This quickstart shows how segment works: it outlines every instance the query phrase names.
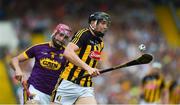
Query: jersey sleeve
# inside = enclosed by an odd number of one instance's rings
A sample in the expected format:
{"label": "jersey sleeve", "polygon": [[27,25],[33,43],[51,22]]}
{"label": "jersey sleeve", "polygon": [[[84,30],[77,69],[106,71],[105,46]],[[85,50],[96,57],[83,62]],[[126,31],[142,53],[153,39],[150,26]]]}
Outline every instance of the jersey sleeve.
{"label": "jersey sleeve", "polygon": [[86,43],[88,39],[87,35],[85,33],[86,30],[82,31],[84,30],[81,30],[76,33],[75,34],[72,38],[71,42],[77,45],[79,48],[86,44]]}
{"label": "jersey sleeve", "polygon": [[35,51],[36,47],[34,46],[33,46],[29,48],[24,51],[23,53],[26,58],[33,58],[35,55]]}

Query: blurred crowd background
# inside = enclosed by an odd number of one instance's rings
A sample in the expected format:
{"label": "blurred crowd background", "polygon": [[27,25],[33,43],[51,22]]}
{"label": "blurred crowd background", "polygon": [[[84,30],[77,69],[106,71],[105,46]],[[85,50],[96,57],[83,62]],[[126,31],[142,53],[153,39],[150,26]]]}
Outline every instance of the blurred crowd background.
{"label": "blurred crowd background", "polygon": [[[159,67],[166,80],[174,79],[180,81],[180,33],[180,2],[177,0],[1,0],[0,3],[0,82],[1,80],[0,89],[0,103],[19,103],[19,89],[21,88],[21,84],[14,79],[14,73],[9,64],[10,59],[32,45],[50,40],[50,37],[55,26],[59,23],[64,23],[70,25],[75,33],[77,30],[88,26],[88,16],[95,11],[104,11],[110,14],[112,19],[112,23],[109,30],[104,38],[105,44],[105,48],[103,52],[102,61],[99,66],[101,68],[107,68],[126,62],[138,57],[143,53],[150,53],[154,56],[154,60],[150,64],[146,65],[131,67],[107,73],[94,79],[95,83],[96,96],[98,103],[105,104],[129,104],[138,103],[140,95],[140,87],[143,76],[153,67]],[[33,65],[32,61],[21,64],[27,79]],[[146,45],[146,51],[141,53],[137,47],[142,43]]]}

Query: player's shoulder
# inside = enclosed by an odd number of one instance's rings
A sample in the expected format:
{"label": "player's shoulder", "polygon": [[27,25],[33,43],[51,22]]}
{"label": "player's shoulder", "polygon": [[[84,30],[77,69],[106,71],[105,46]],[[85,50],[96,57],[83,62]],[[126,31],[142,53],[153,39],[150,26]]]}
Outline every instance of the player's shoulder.
{"label": "player's shoulder", "polygon": [[49,47],[50,46],[50,42],[45,42],[41,43],[35,44],[28,48],[28,49],[32,48],[36,48]]}
{"label": "player's shoulder", "polygon": [[29,47],[24,51],[26,51],[30,49],[35,49],[40,47],[41,48],[44,46],[50,46],[50,42],[43,42],[45,43],[41,43],[35,44]]}
{"label": "player's shoulder", "polygon": [[90,32],[88,28],[83,28],[79,30],[75,33],[76,38],[77,37],[79,37],[83,35],[86,35]]}
{"label": "player's shoulder", "polygon": [[42,42],[44,43],[39,43],[32,46],[50,46],[50,42]]}

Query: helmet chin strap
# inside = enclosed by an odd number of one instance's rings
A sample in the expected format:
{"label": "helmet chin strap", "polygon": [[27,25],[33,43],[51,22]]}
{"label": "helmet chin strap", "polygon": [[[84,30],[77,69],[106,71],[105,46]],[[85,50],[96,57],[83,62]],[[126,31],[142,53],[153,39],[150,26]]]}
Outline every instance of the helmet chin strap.
{"label": "helmet chin strap", "polygon": [[94,25],[95,23],[95,28],[91,26],[93,25],[90,24],[90,28],[94,31],[95,31],[95,29],[97,26],[97,20],[96,19]]}
{"label": "helmet chin strap", "polygon": [[97,20],[95,20],[95,23],[94,23],[96,27],[94,28],[91,24],[89,25],[92,30],[97,37],[103,37],[104,35],[104,33],[96,31],[95,29],[97,26]]}

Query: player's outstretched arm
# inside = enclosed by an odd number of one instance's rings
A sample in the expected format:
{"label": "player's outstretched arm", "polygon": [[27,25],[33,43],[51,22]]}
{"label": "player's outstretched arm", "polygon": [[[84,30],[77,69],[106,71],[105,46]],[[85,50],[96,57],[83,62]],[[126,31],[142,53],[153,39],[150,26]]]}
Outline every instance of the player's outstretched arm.
{"label": "player's outstretched arm", "polygon": [[19,63],[24,61],[28,59],[23,55],[23,53],[15,57],[13,57],[10,63],[11,67],[14,69],[15,73],[15,77],[18,81],[22,81],[22,78],[23,74],[21,69]]}

